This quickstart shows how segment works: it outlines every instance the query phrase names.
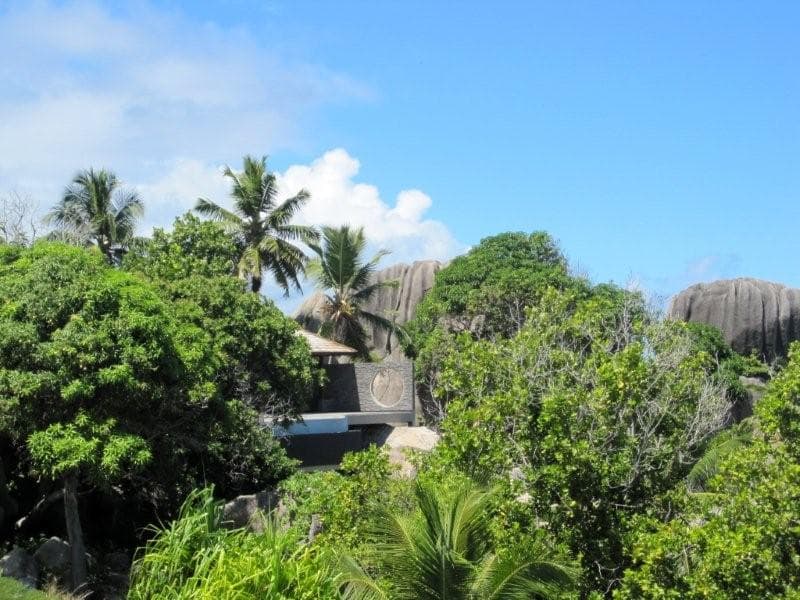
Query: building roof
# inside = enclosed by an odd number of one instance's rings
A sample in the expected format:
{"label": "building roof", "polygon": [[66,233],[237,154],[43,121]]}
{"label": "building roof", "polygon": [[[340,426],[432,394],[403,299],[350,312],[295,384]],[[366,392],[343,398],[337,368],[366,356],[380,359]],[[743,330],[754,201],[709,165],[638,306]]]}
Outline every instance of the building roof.
{"label": "building roof", "polygon": [[358,351],[348,346],[312,333],[303,329],[299,329],[296,333],[305,338],[311,349],[311,354],[315,356],[348,355],[357,355]]}

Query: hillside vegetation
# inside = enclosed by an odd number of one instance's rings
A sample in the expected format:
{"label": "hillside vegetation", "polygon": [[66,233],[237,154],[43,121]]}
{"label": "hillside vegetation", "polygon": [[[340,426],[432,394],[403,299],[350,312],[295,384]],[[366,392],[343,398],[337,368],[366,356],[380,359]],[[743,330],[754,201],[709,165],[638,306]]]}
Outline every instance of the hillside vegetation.
{"label": "hillside vegetation", "polygon": [[[377,289],[369,277],[383,254],[368,258],[363,230],[294,228],[290,220],[308,195],[296,190],[287,204],[276,204],[275,181],[263,161],[247,158],[243,173],[231,171],[235,211],[202,199],[197,207],[216,222],[185,215],[145,240],[129,235],[138,204],[130,197],[123,214],[94,196],[115,192],[107,175],[89,171],[77,178],[59,208],[62,241],[0,244],[0,527],[5,545],[33,552],[44,538],[57,535],[69,541],[69,562],[57,578],[62,588],[82,594],[120,581],[119,556],[133,565],[127,595],[132,600],[263,599],[429,600],[542,599],[800,599],[800,345],[794,345],[783,367],[776,370],[733,351],[715,328],[663,319],[638,293],[576,276],[554,240],[546,233],[505,233],[486,239],[440,271],[412,321],[402,328],[361,306]],[[283,422],[298,418],[325,379],[294,324],[258,292],[270,271],[280,292],[298,285],[307,268],[328,298],[319,333],[354,345],[370,361],[364,324],[380,322],[416,361],[416,383],[427,423],[442,435],[436,449],[408,457],[414,466],[402,476],[385,450],[375,447],[346,456],[337,471],[299,472],[270,431],[259,424],[259,413]],[[234,529],[223,517],[226,499],[269,489],[273,509]],[[754,403],[742,376],[761,377],[766,393]],[[0,578],[0,596],[23,593]],[[296,243],[307,242],[318,257],[311,263]]]}

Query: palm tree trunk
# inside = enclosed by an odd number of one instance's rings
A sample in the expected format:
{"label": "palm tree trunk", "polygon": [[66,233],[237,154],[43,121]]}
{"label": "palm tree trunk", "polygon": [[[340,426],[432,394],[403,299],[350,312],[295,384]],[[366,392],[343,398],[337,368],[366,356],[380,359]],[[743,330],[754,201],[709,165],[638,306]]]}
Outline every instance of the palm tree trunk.
{"label": "palm tree trunk", "polygon": [[251,279],[251,291],[257,294],[260,290],[262,285],[262,277],[259,273],[259,275],[253,275]]}
{"label": "palm tree trunk", "polygon": [[72,586],[72,591],[81,591],[86,582],[87,576],[86,554],[78,507],[77,488],[77,476],[73,474],[66,476],[64,482],[64,498],[65,520],[70,549]]}

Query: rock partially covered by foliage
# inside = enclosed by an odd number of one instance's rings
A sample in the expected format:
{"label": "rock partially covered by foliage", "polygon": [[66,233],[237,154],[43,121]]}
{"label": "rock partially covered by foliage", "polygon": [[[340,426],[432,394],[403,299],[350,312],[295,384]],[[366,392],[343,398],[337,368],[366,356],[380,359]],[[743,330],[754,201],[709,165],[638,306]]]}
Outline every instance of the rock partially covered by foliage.
{"label": "rock partially covered by foliage", "polygon": [[721,330],[726,340],[737,353],[748,355],[754,352],[767,361],[786,356],[792,341],[800,340],[800,289],[794,289],[775,283],[749,278],[735,279],[696,284],[677,294],[671,301],[668,311],[669,318],[712,325]]}
{"label": "rock partially covered by foliage", "polygon": [[[418,305],[434,284],[435,277],[442,267],[441,262],[434,260],[422,260],[411,264],[399,263],[376,272],[370,283],[397,282],[397,285],[382,287],[364,304],[364,309],[370,312],[384,317],[398,325],[404,325],[414,317]],[[323,292],[315,292],[306,299],[296,311],[295,318],[300,324],[311,331],[318,331],[323,320],[322,311],[325,299]],[[397,337],[383,329],[366,324],[369,346],[380,354],[399,354]]]}

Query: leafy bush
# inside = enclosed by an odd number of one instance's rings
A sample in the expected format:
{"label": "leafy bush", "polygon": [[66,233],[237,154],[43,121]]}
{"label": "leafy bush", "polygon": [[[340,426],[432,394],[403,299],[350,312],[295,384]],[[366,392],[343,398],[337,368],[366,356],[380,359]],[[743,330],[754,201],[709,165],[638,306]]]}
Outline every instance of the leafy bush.
{"label": "leafy bush", "polygon": [[[0,442],[9,451],[2,464],[21,465],[13,474],[15,488],[34,491],[38,496],[19,498],[20,508],[30,507],[60,484],[67,493],[73,488],[85,502],[102,502],[102,515],[114,524],[114,535],[130,535],[156,515],[168,516],[188,491],[205,481],[218,484],[221,494],[256,490],[289,474],[294,465],[268,431],[260,427],[253,406],[276,403],[315,379],[315,367],[306,345],[295,334],[294,325],[272,306],[248,294],[232,276],[211,280],[183,279],[185,293],[170,294],[164,281],[151,282],[142,275],[109,267],[98,252],[55,243],[36,243],[31,249],[0,250]],[[0,490],[3,506],[9,504],[5,488]],[[32,467],[42,486],[29,477]]]}
{"label": "leafy bush", "polygon": [[593,296],[620,296],[620,291],[612,286],[598,286],[594,290],[584,279],[570,275],[567,262],[554,241],[547,233],[506,233],[484,239],[467,254],[456,258],[436,275],[434,286],[417,307],[414,319],[407,326],[406,353],[414,358],[419,397],[427,419],[436,425],[444,417],[447,399],[434,393],[440,382],[442,361],[461,348],[456,336],[463,333],[474,339],[501,339],[513,336],[525,325],[528,308],[538,306],[548,289],[569,290],[575,299]]}
{"label": "leafy bush", "polygon": [[490,533],[491,511],[491,494],[468,482],[453,488],[444,488],[440,484],[420,483],[414,487],[415,502],[411,510],[383,509],[372,524],[375,545],[372,551],[382,581],[371,578],[354,564],[345,577],[348,591],[362,594],[364,598],[392,598],[398,600],[426,598],[432,600],[482,600],[487,598],[528,599],[560,598],[573,588],[575,570],[570,563],[561,561],[543,546],[526,552],[495,552]]}
{"label": "leafy bush", "polygon": [[568,272],[567,262],[553,239],[545,232],[526,233],[503,233],[486,238],[464,255],[457,257],[437,274],[434,286],[417,307],[415,320],[411,328],[413,332],[424,335],[433,330],[443,317],[457,318],[462,317],[468,322],[475,317],[482,317],[481,327],[487,336],[507,336],[517,331],[525,320],[525,309],[537,303],[546,289],[553,287],[560,289],[589,287],[584,281],[571,277]]}
{"label": "leafy bush", "polygon": [[[756,407],[755,416],[731,431],[721,434],[703,461],[714,465],[703,478],[702,493],[691,493],[697,487],[691,478],[689,488],[677,489],[671,496],[670,518],[665,522],[647,515],[637,519],[631,541],[634,566],[626,571],[621,587],[614,596],[618,598],[732,598],[800,598],[800,528],[797,521],[797,508],[800,504],[800,454],[797,450],[800,428],[800,344],[791,348],[788,365],[769,385],[765,395]],[[715,450],[732,443],[734,448],[719,453]]]}
{"label": "leafy bush", "polygon": [[174,304],[183,320],[205,332],[209,338],[209,349],[215,360],[208,373],[224,398],[241,400],[254,409],[289,418],[295,417],[307,406],[322,378],[322,373],[311,356],[306,342],[296,334],[297,325],[283,314],[272,302],[258,294],[245,292],[245,282],[231,276],[232,265],[238,255],[239,248],[219,224],[200,221],[190,215],[176,220],[171,232],[156,230],[152,239],[141,243],[125,259],[125,268],[145,275],[152,280],[164,299]]}
{"label": "leafy bush", "polygon": [[578,293],[549,290],[538,305],[529,310],[525,326],[511,339],[488,342],[464,333],[454,339],[454,350],[443,358],[435,394],[449,405],[442,427],[443,437],[433,459],[481,480],[496,482],[505,491],[504,526],[509,543],[520,543],[542,530],[556,535],[583,561],[586,590],[611,586],[629,560],[624,543],[630,517],[656,508],[658,498],[682,480],[711,437],[727,423],[731,405],[724,382],[713,376],[716,364],[706,352],[698,352],[685,327],[674,323],[662,323],[648,317],[636,297],[604,292],[587,298]]}
{"label": "leafy bush", "polygon": [[331,548],[340,553],[347,552],[362,557],[370,540],[369,530],[376,516],[387,507],[399,507],[408,506],[411,495],[408,483],[391,476],[396,469],[390,464],[387,452],[373,445],[368,450],[344,455],[339,472],[299,472],[281,483],[280,488],[284,495],[292,524],[299,535],[309,531],[312,515],[318,515],[323,530],[316,540],[317,544]]}
{"label": "leafy bush", "polygon": [[213,490],[208,488],[191,493],[185,502],[177,519],[169,525],[154,531],[155,535],[135,560],[128,600],[321,600],[339,598],[336,572],[332,570],[325,556],[312,547],[301,545],[298,537],[277,527],[270,519],[265,518],[265,532],[257,534],[241,530],[228,530],[221,526],[221,505],[213,500]]}

